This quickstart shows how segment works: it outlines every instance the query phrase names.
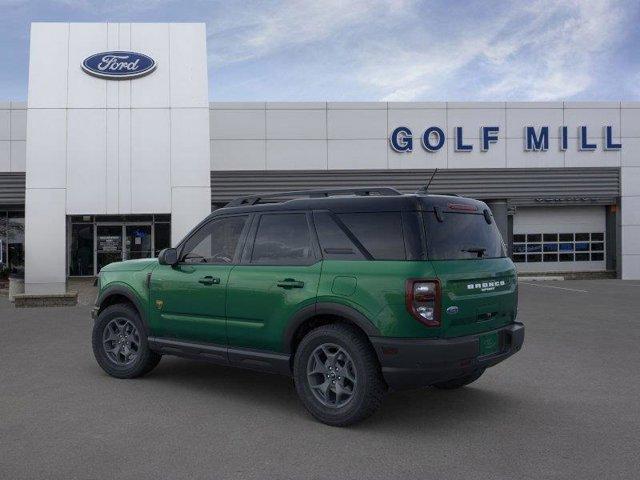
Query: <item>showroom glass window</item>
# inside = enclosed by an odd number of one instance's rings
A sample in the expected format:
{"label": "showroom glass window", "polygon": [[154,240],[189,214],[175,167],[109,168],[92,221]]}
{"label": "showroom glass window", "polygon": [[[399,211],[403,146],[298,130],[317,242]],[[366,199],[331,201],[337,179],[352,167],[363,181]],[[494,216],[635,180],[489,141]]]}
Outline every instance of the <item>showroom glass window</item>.
{"label": "showroom glass window", "polygon": [[156,214],[152,215],[79,215],[70,217],[68,253],[68,271],[70,276],[92,276],[99,272],[102,267],[110,263],[129,259],[146,258],[158,255],[159,251],[170,246],[171,242],[171,217],[167,214]]}
{"label": "showroom glass window", "polygon": [[2,260],[2,267],[0,267],[0,278],[5,278],[9,273],[18,274],[24,274],[24,212],[20,211],[0,211],[0,237],[2,252],[1,256]]}
{"label": "showroom glass window", "polygon": [[0,281],[6,278],[9,272],[8,263],[7,235],[7,212],[0,211]]}

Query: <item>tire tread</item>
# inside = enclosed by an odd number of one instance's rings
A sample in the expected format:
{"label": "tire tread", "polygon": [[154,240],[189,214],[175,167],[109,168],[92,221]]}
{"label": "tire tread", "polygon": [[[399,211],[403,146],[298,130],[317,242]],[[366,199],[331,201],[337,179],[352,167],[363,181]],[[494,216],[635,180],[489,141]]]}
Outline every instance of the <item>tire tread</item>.
{"label": "tire tread", "polygon": [[[302,340],[296,352],[294,363],[294,377],[298,393],[308,411],[316,418],[326,424],[341,427],[361,422],[372,415],[382,404],[387,388],[382,376],[378,360],[374,350],[366,337],[353,326],[346,324],[327,324],[310,331]],[[301,380],[306,374],[306,360],[301,357],[306,345],[315,339],[323,336],[327,336],[341,339],[351,346],[354,354],[361,355],[365,367],[364,372],[358,372],[359,376],[364,374],[363,383],[369,387],[365,392],[360,408],[341,417],[333,415],[324,415],[309,405],[304,394],[304,389]]]}
{"label": "tire tread", "polygon": [[[124,379],[135,378],[143,376],[147,374],[157,366],[162,356],[158,353],[151,350],[148,345],[146,333],[138,312],[132,306],[122,303],[110,305],[101,312],[94,324],[92,335],[92,347],[96,360],[102,369],[108,374],[114,377]],[[128,318],[134,322],[140,333],[142,349],[142,358],[128,369],[118,368],[114,367],[104,354],[102,343],[102,334],[104,327],[104,323],[109,320],[113,313],[118,313],[122,316]]]}

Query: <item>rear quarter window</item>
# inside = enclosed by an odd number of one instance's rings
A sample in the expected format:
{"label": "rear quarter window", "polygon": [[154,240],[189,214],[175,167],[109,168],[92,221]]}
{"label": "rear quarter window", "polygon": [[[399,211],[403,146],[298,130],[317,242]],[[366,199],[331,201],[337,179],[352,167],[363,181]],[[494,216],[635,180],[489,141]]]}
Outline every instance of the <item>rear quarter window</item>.
{"label": "rear quarter window", "polygon": [[376,212],[374,213],[350,213],[338,214],[337,217],[359,241],[375,260],[406,260],[405,244],[403,235],[402,216],[400,212]]}
{"label": "rear quarter window", "polygon": [[323,258],[334,260],[365,260],[366,258],[358,247],[335,221],[333,217],[327,212],[314,212],[314,222],[321,247]]}

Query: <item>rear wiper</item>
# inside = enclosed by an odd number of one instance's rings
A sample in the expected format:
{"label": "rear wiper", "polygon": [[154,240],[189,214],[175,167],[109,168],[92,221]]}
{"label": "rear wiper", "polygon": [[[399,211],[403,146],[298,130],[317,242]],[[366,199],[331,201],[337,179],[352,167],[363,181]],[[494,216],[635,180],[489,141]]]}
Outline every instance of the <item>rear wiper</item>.
{"label": "rear wiper", "polygon": [[460,251],[465,252],[472,253],[476,253],[478,258],[482,258],[487,249],[486,248],[478,247],[474,247],[472,248],[463,249]]}

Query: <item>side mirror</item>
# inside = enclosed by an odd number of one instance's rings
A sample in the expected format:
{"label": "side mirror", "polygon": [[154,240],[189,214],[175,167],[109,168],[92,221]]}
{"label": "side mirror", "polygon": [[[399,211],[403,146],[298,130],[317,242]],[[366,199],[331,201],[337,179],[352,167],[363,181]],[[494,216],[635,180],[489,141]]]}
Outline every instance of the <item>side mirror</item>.
{"label": "side mirror", "polygon": [[160,265],[168,265],[173,266],[178,263],[178,254],[176,248],[166,248],[161,250],[159,254],[158,259]]}

